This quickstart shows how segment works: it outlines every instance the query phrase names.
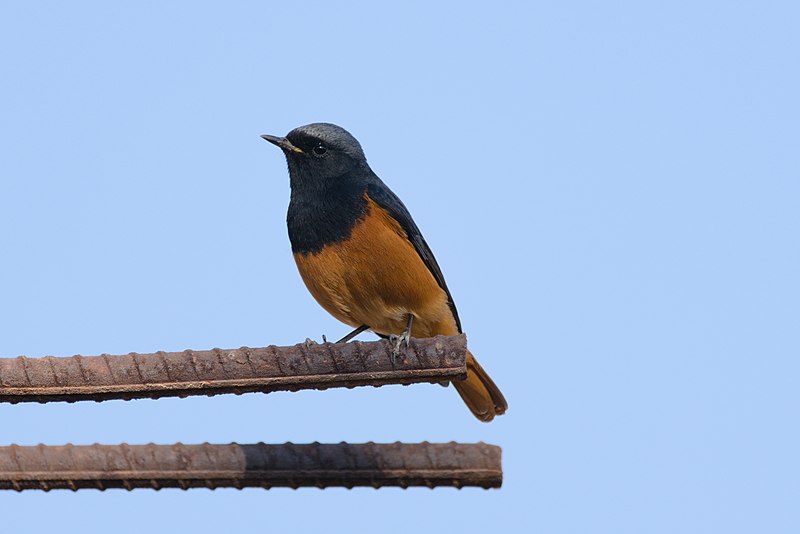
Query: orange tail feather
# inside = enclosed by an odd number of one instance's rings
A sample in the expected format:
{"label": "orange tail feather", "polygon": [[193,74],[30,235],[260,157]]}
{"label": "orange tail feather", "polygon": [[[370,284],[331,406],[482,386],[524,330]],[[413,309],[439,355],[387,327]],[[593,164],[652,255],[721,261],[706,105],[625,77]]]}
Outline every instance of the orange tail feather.
{"label": "orange tail feather", "polygon": [[508,404],[500,390],[471,353],[467,350],[467,379],[463,381],[455,381],[453,384],[466,405],[479,420],[486,422],[493,420],[495,416],[503,414],[508,409]]}

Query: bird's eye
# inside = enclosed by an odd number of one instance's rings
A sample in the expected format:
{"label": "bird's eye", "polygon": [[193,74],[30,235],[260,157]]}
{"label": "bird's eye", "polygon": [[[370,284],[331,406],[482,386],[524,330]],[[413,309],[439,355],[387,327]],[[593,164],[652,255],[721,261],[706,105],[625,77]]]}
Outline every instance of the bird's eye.
{"label": "bird's eye", "polygon": [[324,155],[327,151],[327,147],[320,143],[313,148],[313,151],[315,155],[320,156]]}

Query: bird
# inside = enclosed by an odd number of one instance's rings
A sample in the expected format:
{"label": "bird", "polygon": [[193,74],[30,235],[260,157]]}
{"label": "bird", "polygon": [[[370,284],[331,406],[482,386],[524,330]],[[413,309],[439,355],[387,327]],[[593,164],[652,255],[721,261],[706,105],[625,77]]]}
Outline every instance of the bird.
{"label": "bird", "polygon": [[[438,263],[407,208],[394,192],[373,172],[357,139],[342,127],[329,123],[313,123],[293,129],[284,137],[264,134],[260,137],[281,149],[287,161],[290,183],[290,200],[287,215],[288,232],[293,256],[302,279],[314,299],[336,319],[355,329],[337,342],[346,342],[367,330],[394,341],[394,354],[413,337],[451,336],[463,333],[459,315]],[[469,350],[466,356],[467,378],[452,384],[476,419],[487,422],[504,413],[508,406],[503,394]]]}

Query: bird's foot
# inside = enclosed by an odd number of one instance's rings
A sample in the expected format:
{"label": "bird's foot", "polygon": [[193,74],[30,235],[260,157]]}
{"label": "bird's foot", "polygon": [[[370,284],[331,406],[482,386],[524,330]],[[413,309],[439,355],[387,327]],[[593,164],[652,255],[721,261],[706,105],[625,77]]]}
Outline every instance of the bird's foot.
{"label": "bird's foot", "polygon": [[[306,338],[304,342],[305,346],[308,348],[315,345],[319,345],[319,343],[314,340],[310,338]],[[325,334],[322,334],[322,343],[328,343],[328,341]]]}
{"label": "bird's foot", "polygon": [[[394,345],[391,354],[391,361],[393,368],[395,365],[396,359],[401,353],[407,351],[409,347],[409,343],[411,336],[411,332],[413,320],[413,314],[407,314],[407,323],[406,328],[401,335],[390,335],[389,339]],[[403,349],[403,345],[405,345],[405,351]]]}
{"label": "bird's foot", "polygon": [[399,335],[390,335],[389,340],[393,345],[391,355],[392,365],[394,365],[398,356],[408,350],[410,338],[410,331],[406,331]]}

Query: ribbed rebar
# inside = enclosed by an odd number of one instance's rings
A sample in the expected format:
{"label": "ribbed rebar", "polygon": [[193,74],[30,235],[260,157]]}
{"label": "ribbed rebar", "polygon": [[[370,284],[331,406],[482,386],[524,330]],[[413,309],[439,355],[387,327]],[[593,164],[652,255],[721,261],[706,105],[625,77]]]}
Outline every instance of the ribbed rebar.
{"label": "ribbed rebar", "polygon": [[393,344],[387,341],[341,343],[303,344],[287,347],[243,348],[230,350],[214,349],[207,351],[160,352],[147,354],[84,356],[27,358],[0,358],[0,402],[37,402],[149,398],[288,390],[313,389],[458,380],[466,379],[466,337],[460,336],[411,339],[409,348],[392,358]]}
{"label": "ribbed rebar", "polygon": [[425,442],[416,444],[393,443],[387,444],[263,444],[135,445],[43,446],[0,446],[0,489],[27,490],[71,489],[149,488],[158,490],[162,488],[275,487],[381,487],[440,486],[496,488],[502,484],[501,451],[499,447],[482,443],[470,444],[451,443],[435,444]]}

